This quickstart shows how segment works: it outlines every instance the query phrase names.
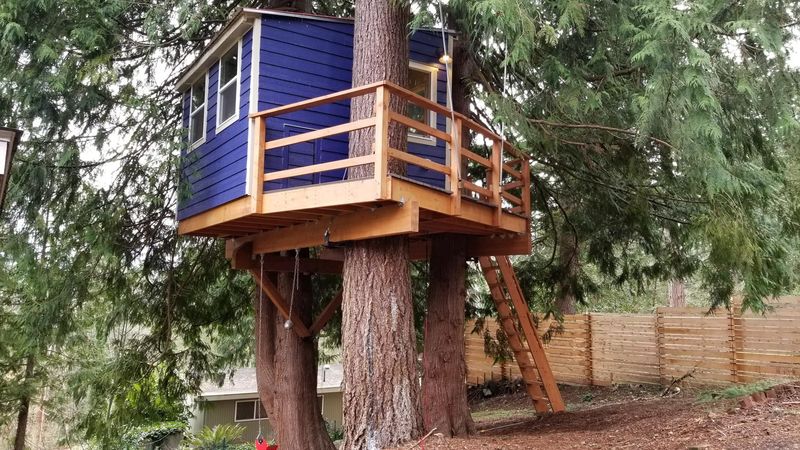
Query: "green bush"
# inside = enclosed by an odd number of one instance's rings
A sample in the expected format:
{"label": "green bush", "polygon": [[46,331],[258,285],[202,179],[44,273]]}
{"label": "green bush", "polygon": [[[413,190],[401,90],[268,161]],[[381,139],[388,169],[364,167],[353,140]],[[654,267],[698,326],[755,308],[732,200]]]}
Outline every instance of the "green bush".
{"label": "green bush", "polygon": [[156,423],[145,426],[138,427],[126,433],[123,438],[123,449],[159,448],[160,444],[171,435],[183,433],[187,430],[188,426],[187,422],[177,421],[165,422]]}
{"label": "green bush", "polygon": [[196,450],[245,450],[252,447],[241,447],[241,445],[234,442],[240,440],[245,430],[243,426],[225,424],[223,425],[218,425],[212,428],[207,427],[203,428],[200,432],[189,438],[186,443],[189,449]]}
{"label": "green bush", "polygon": [[344,439],[344,432],[343,428],[338,426],[336,423],[325,420],[325,424],[326,430],[329,435],[330,439],[335,442],[336,441]]}

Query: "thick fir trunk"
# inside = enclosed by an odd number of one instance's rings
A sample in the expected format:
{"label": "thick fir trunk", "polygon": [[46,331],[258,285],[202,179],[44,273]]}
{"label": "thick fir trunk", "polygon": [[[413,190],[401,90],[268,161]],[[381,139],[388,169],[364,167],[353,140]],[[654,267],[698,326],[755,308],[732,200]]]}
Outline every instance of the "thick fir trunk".
{"label": "thick fir trunk", "polygon": [[[475,429],[467,401],[464,332],[466,289],[466,236],[442,235],[433,238],[430,265],[428,307],[425,332],[425,349],[423,357],[424,372],[422,401],[423,407],[423,419],[426,431],[434,430],[447,436],[461,436],[474,433]],[[468,106],[469,90],[462,69],[467,67],[468,60],[464,44],[456,39],[453,46],[452,102],[453,110],[465,114],[469,113]],[[466,128],[461,142],[471,142]]]}
{"label": "thick fir trunk", "polygon": [[[14,450],[24,450],[27,432],[27,428],[30,409],[31,400],[29,395],[24,395],[20,400],[20,404],[18,412],[17,422],[17,426],[14,443]],[[25,369],[25,380],[30,380],[33,376],[34,369],[35,365],[33,356],[28,356]]]}
{"label": "thick fir trunk", "polygon": [[685,307],[686,305],[685,284],[682,279],[671,279],[668,284],[668,306],[673,307]]}
{"label": "thick fir trunk", "polygon": [[465,341],[464,337],[466,286],[466,237],[462,235],[436,236],[432,244],[430,264],[430,282],[425,332],[424,371],[422,401],[425,430],[443,434],[448,437],[472,434],[475,430],[468,405],[466,387]]}
{"label": "thick fir trunk", "polygon": [[[345,383],[344,411],[345,449],[373,449],[396,445],[420,436],[422,426],[419,405],[419,390],[415,360],[415,339],[408,259],[408,244],[406,236],[354,242],[345,251],[343,278],[343,356]],[[353,87],[387,79],[400,85],[406,85],[408,77],[408,50],[407,25],[410,17],[408,4],[393,0],[375,0],[356,3],[354,42]],[[368,129],[350,135],[350,156],[373,154],[374,130]],[[351,120],[373,116],[374,96],[355,98],[351,104]],[[392,126],[389,131],[390,147],[404,149],[406,144],[404,127]],[[372,167],[351,171],[351,178],[372,176]],[[392,102],[393,109],[398,110],[398,103]],[[396,172],[403,168],[393,167]]]}
{"label": "thick fir trunk", "polygon": [[562,230],[559,236],[559,265],[561,272],[557,285],[556,309],[566,315],[576,313],[577,299],[576,291],[577,279],[579,272],[579,248],[572,230],[562,226]]}
{"label": "thick fir trunk", "polygon": [[[263,311],[259,311],[259,304],[256,300],[256,359],[258,391],[281,449],[292,450],[318,449],[323,450],[334,450],[333,445],[327,433],[317,399],[317,357],[314,338],[301,339],[293,330],[284,329],[285,320],[265,295],[262,303]],[[306,323],[310,323],[312,314],[312,294],[310,277],[299,274],[299,287],[294,293],[294,311]],[[292,296],[292,274],[278,274],[276,283],[279,293],[290,303]]]}

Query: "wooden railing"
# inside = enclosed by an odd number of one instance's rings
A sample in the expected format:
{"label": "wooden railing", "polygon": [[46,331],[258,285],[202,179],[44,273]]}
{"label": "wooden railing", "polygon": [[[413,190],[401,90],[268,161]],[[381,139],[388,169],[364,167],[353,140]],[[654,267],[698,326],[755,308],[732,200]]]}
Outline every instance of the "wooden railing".
{"label": "wooden railing", "polygon": [[[388,186],[391,181],[390,160],[396,160],[441,174],[445,177],[445,186],[451,194],[451,214],[460,215],[462,195],[496,208],[495,220],[498,225],[503,211],[531,217],[529,158],[492,131],[462,115],[390,82],[383,81],[251,114],[250,118],[257,137],[256,146],[250,153],[250,167],[264,167],[265,153],[271,150],[369,128],[374,128],[374,150],[372,154],[267,173],[252,169],[250,182],[255,212],[261,212],[261,196],[265,182],[366,165],[373,165],[376,200],[388,200]],[[266,130],[268,119],[294,112],[308,110],[365,95],[374,95],[375,107],[371,117],[283,138],[267,141]],[[388,136],[391,121],[414,129],[416,133],[431,136],[436,143],[444,142],[447,154],[445,164],[390,147]],[[448,133],[394,111],[389,106],[394,95],[427,111],[445,118],[450,124]],[[472,143],[483,141],[485,145],[469,145],[461,140],[467,130]]]}

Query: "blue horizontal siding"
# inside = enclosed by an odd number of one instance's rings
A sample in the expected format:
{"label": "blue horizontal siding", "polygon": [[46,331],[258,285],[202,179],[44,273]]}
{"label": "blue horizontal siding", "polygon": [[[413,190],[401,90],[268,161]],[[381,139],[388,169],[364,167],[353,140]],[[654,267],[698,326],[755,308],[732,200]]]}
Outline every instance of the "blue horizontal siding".
{"label": "blue horizontal siding", "polygon": [[[179,199],[178,220],[184,219],[244,196],[246,184],[248,127],[247,115],[249,107],[252,55],[252,31],[248,31],[242,39],[241,70],[239,76],[239,99],[240,105],[238,119],[218,133],[216,129],[218,77],[219,64],[214,64],[208,71],[208,97],[206,101],[207,114],[206,129],[206,141],[182,158],[181,174],[182,182],[188,185],[188,196]],[[188,112],[185,112],[184,126],[188,127]]]}
{"label": "blue horizontal siding", "polygon": [[[352,85],[352,51],[353,23],[328,22],[306,19],[263,15],[258,72],[258,109],[263,110],[347,89]],[[245,196],[249,105],[253,53],[252,31],[242,38],[239,119],[217,134],[216,129],[218,77],[218,64],[213,65],[208,71],[206,142],[182,158],[181,183],[189,185],[189,197],[179,199],[178,219],[182,219]],[[343,159],[348,155],[348,135],[341,135],[267,152],[264,171],[272,171]],[[275,139],[349,122],[350,101],[341,101],[309,110],[296,112],[270,119],[267,124],[268,139]],[[411,36],[410,59],[426,64],[436,64],[441,51],[441,36],[436,32],[419,31]],[[266,190],[340,180],[346,175],[343,169],[265,184]],[[409,152],[441,163],[445,162],[444,142],[435,146],[409,143]],[[407,175],[416,180],[440,186],[444,186],[444,176],[409,164]],[[446,105],[446,75],[443,67],[439,66],[437,87],[438,103]],[[182,97],[183,126],[188,129],[190,98],[186,92]],[[446,117],[437,117],[437,129],[446,130]]]}

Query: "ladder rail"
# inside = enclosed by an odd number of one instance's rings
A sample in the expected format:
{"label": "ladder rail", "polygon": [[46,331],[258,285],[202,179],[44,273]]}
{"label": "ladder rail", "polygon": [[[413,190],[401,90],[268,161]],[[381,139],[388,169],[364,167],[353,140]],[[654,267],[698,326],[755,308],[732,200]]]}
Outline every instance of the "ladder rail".
{"label": "ladder rail", "polygon": [[[538,413],[555,412],[564,412],[565,406],[531,315],[509,258],[500,256],[490,257],[479,257],[480,266],[490,289],[490,293],[496,305],[501,324],[508,339],[526,385],[526,389]],[[522,340],[515,322],[515,312],[521,326],[526,344]]]}

